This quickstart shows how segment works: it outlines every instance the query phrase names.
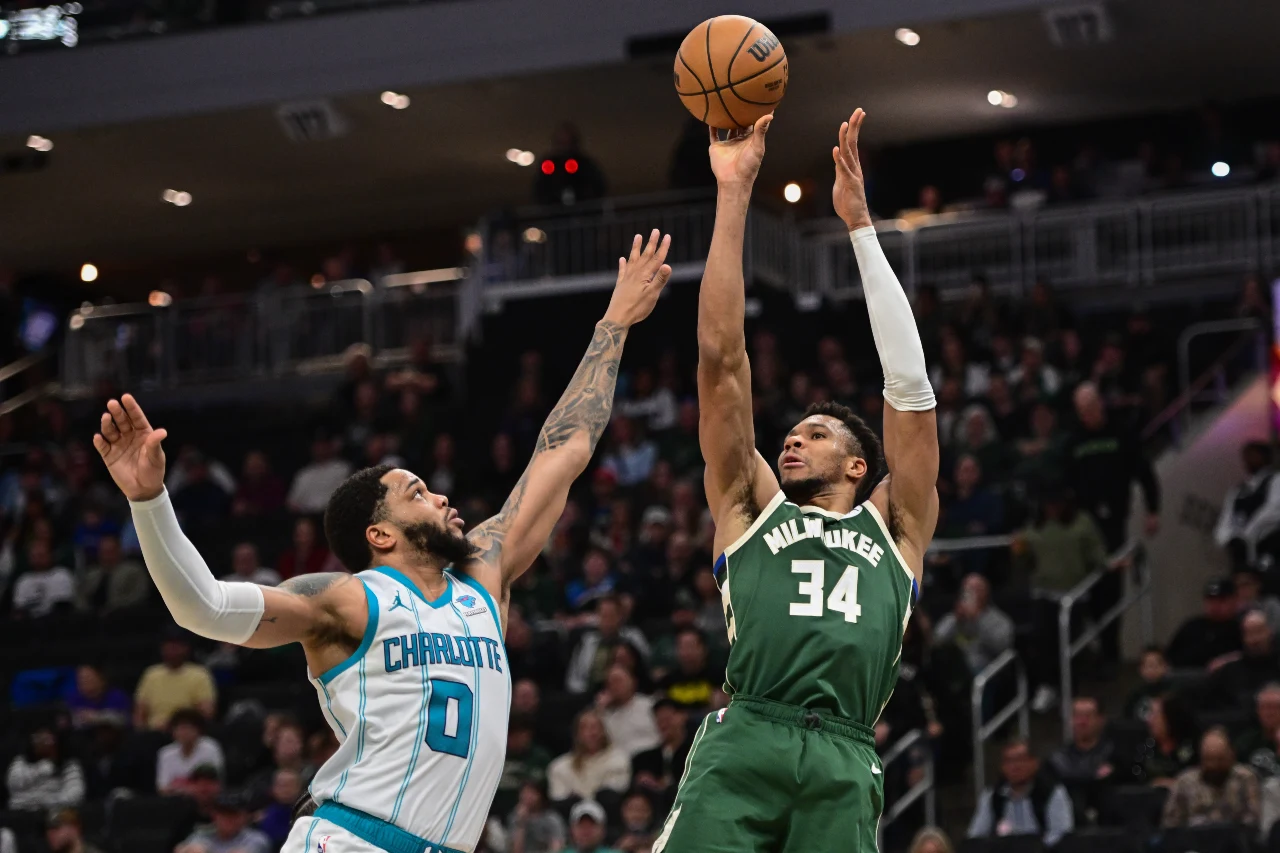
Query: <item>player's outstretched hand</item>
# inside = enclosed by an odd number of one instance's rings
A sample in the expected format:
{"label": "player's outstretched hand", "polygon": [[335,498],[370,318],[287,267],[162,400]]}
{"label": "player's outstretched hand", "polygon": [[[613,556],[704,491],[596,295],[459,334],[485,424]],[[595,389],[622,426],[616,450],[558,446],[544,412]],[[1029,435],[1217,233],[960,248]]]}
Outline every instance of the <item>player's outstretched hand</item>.
{"label": "player's outstretched hand", "polygon": [[709,127],[710,135],[709,155],[712,169],[721,188],[751,188],[760,168],[765,151],[765,136],[773,120],[773,114],[768,114],[757,120],[752,128],[742,130],[728,131],[725,139],[719,139],[719,131]]}
{"label": "player's outstretched hand", "polygon": [[114,481],[130,501],[143,501],[158,497],[164,489],[165,457],[161,443],[167,435],[166,429],[153,429],[133,395],[124,394],[119,401],[111,399],[101,417],[100,432],[94,436],[93,443],[103,459]]}
{"label": "player's outstretched hand", "polygon": [[635,235],[629,258],[619,258],[619,271],[617,281],[604,319],[628,327],[645,319],[652,311],[671,274],[671,267],[665,263],[671,239],[669,234],[660,237],[659,229],[653,229],[646,245],[641,235]]}
{"label": "player's outstretched hand", "polygon": [[839,132],[839,143],[832,151],[836,174],[833,190],[833,205],[835,210],[851,231],[873,224],[866,199],[863,173],[857,148],[860,130],[866,115],[862,108],[857,108],[847,122],[842,123]]}

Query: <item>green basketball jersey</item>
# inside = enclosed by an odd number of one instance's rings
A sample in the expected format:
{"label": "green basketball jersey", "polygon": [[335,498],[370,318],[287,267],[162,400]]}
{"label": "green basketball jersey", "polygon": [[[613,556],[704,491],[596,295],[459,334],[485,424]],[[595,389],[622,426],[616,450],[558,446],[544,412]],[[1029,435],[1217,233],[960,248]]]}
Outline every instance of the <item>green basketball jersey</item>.
{"label": "green basketball jersey", "polygon": [[754,696],[825,712],[873,727],[896,685],[903,635],[916,595],[915,581],[877,509],[868,500],[845,515],[790,503],[779,490],[741,539],[727,547],[715,567],[731,645],[726,675],[726,692]]}

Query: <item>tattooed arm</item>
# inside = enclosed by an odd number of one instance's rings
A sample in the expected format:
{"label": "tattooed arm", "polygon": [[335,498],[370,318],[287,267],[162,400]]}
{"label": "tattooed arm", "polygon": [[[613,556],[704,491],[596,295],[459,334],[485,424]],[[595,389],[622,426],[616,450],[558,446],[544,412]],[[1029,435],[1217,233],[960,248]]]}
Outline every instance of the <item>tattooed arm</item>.
{"label": "tattooed arm", "polygon": [[334,646],[339,653],[345,646],[347,654],[358,645],[367,620],[367,607],[362,583],[352,575],[342,572],[330,572],[300,575],[285,581],[276,587],[261,586],[264,602],[264,611],[256,631],[243,645],[250,648],[269,648],[293,642],[302,642],[308,649],[309,655]]}
{"label": "tattooed arm", "polygon": [[635,236],[629,258],[620,259],[618,279],[605,317],[596,325],[592,340],[570,383],[543,425],[530,463],[498,514],[473,530],[468,537],[479,551],[466,569],[506,606],[510,582],[525,571],[540,551],[565,507],[570,485],[584,471],[610,418],[619,363],[629,327],[649,316],[672,270],[664,262],[671,238],[654,230],[642,251],[642,236]]}

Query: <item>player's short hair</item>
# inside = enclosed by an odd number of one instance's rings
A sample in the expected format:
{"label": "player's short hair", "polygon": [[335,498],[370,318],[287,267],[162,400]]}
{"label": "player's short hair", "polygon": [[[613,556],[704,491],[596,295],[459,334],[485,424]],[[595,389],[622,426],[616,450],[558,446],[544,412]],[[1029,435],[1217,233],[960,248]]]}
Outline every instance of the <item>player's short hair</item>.
{"label": "player's short hair", "polygon": [[812,403],[804,412],[803,419],[818,415],[830,417],[840,422],[848,431],[851,442],[851,453],[864,459],[867,466],[867,471],[858,487],[858,499],[862,500],[878,482],[883,469],[882,462],[882,448],[880,440],[875,432],[864,420],[848,407],[832,401]]}
{"label": "player's short hair", "polygon": [[395,468],[388,465],[379,465],[358,471],[347,478],[334,492],[328,502],[324,516],[324,530],[330,549],[348,571],[355,573],[368,569],[374,557],[366,537],[367,528],[385,518],[385,500],[387,488],[380,479]]}

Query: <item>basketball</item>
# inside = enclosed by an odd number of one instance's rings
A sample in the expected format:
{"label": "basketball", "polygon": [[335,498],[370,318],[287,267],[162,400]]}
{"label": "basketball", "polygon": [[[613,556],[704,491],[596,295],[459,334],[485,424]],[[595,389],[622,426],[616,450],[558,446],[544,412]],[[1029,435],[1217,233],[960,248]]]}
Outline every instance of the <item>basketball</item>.
{"label": "basketball", "polygon": [[773,111],[784,95],[788,80],[788,64],[785,52],[778,39],[763,25],[745,16],[725,15],[707,20],[695,27],[683,40],[674,63],[674,79],[676,90],[683,104],[695,117],[714,128],[728,130],[750,128],[757,119]]}

